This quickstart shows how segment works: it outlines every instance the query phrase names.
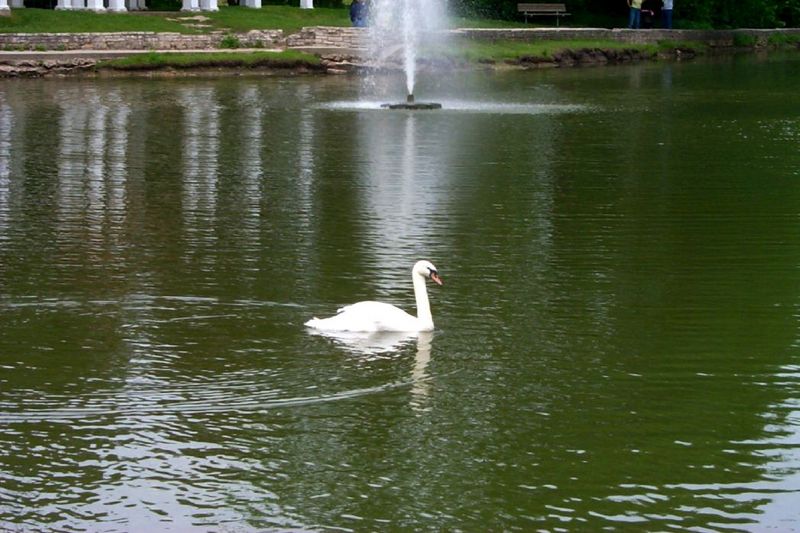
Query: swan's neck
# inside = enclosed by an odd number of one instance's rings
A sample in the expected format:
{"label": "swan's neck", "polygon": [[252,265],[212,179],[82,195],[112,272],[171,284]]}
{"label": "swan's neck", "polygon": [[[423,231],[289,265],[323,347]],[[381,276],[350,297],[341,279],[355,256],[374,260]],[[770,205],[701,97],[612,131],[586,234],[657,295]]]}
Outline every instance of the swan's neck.
{"label": "swan's neck", "polygon": [[433,322],[427,291],[425,277],[419,274],[412,273],[412,277],[417,311],[417,318],[433,329]]}

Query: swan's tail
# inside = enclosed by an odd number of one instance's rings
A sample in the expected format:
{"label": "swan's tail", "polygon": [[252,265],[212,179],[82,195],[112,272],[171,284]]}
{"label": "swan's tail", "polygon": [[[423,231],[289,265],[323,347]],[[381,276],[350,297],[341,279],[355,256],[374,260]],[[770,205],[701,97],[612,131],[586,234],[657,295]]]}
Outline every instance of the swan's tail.
{"label": "swan's tail", "polygon": [[320,322],[322,322],[319,318],[315,317],[314,317],[303,324],[306,326],[312,328],[318,328],[320,324]]}

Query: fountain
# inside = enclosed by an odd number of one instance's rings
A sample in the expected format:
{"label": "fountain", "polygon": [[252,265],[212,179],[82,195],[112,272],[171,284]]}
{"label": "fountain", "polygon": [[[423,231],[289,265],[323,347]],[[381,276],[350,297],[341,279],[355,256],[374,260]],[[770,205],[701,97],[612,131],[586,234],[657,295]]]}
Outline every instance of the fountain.
{"label": "fountain", "polygon": [[[406,80],[406,91],[407,97],[405,102],[389,103],[381,104],[382,109],[424,110],[439,109],[443,106],[439,103],[427,102],[416,102],[414,93],[417,65],[417,55],[423,34],[432,36],[435,30],[443,28],[444,10],[441,0],[374,0],[371,9],[371,27],[370,52],[374,60],[381,64],[391,55],[399,52],[402,56],[403,69]],[[398,40],[398,28],[401,32]]]}
{"label": "fountain", "polygon": [[381,104],[381,108],[395,109],[418,110],[424,110],[441,109],[442,105],[440,103],[428,102],[416,102],[413,93],[409,93],[406,102],[392,103],[387,103]]}

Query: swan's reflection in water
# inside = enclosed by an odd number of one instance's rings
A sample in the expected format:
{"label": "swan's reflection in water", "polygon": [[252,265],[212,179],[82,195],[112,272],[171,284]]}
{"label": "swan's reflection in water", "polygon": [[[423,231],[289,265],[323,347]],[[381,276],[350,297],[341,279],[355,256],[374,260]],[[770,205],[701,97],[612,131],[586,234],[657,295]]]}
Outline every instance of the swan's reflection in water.
{"label": "swan's reflection in water", "polygon": [[417,349],[413,368],[411,373],[412,385],[411,393],[412,397],[411,402],[411,407],[419,411],[427,410],[428,400],[430,393],[431,382],[428,367],[431,357],[433,332],[421,332],[417,334]]}
{"label": "swan's reflection in water", "polygon": [[330,339],[336,344],[351,353],[360,356],[365,356],[370,359],[384,359],[393,357],[405,347],[415,342],[417,347],[413,366],[410,375],[411,393],[412,397],[411,405],[415,410],[424,411],[427,407],[427,401],[430,394],[431,378],[428,368],[431,358],[433,332],[334,332],[309,329],[309,333]]}

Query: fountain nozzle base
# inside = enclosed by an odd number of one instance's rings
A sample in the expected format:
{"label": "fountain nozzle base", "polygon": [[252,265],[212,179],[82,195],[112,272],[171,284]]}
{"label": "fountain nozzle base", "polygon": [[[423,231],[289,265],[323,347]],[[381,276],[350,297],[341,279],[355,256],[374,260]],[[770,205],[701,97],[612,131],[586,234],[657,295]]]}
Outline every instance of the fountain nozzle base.
{"label": "fountain nozzle base", "polygon": [[424,110],[441,109],[442,107],[441,103],[423,102],[416,102],[413,93],[407,95],[406,102],[381,104],[381,108],[408,110]]}

